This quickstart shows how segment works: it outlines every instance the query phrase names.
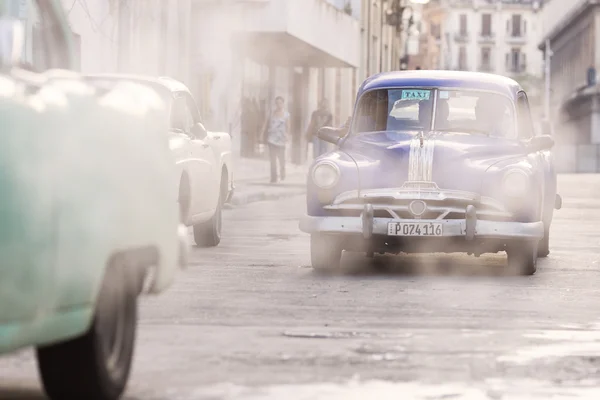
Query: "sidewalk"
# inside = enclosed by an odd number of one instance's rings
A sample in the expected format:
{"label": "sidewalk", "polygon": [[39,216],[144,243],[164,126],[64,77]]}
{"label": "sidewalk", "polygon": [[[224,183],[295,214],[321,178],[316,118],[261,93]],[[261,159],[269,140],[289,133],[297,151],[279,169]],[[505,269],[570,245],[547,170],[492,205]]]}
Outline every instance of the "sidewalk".
{"label": "sidewalk", "polygon": [[234,182],[236,187],[234,195],[231,201],[231,206],[238,206],[260,201],[273,200],[305,194],[306,184],[307,164],[298,166],[288,162],[286,165],[286,177],[285,181],[274,184],[270,184],[270,164],[268,160],[262,159],[250,159],[237,157],[233,160],[234,166]]}

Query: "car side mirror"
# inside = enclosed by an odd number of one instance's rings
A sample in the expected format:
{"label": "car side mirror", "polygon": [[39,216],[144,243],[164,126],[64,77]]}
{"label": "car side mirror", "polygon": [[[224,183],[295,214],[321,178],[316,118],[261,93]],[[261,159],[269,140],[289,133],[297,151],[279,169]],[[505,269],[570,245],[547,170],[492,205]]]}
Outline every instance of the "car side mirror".
{"label": "car side mirror", "polygon": [[24,25],[20,20],[13,18],[0,18],[0,65],[7,67],[8,66],[19,66],[23,61],[23,52],[25,41],[25,29]]}
{"label": "car side mirror", "polygon": [[539,135],[541,136],[536,136],[527,141],[527,147],[531,152],[535,152],[540,151],[549,150],[553,147],[555,143],[553,139],[550,135]]}
{"label": "car side mirror", "polygon": [[201,140],[207,137],[208,133],[206,129],[202,123],[198,123],[194,125],[193,125],[191,129],[191,134],[193,135],[194,139]]}
{"label": "car side mirror", "polygon": [[347,131],[346,127],[337,128],[331,127],[323,127],[319,129],[317,134],[318,138],[326,142],[331,143],[337,145],[341,139],[346,135]]}

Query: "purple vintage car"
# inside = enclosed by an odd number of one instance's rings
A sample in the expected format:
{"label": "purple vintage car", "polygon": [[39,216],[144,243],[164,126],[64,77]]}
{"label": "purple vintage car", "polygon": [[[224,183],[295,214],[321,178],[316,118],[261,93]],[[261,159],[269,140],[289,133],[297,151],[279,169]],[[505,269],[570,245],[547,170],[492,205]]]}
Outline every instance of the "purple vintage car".
{"label": "purple vintage car", "polygon": [[300,229],[311,234],[311,260],[316,271],[338,269],[343,250],[365,252],[371,256],[376,253],[395,253],[465,252],[476,255],[506,251],[509,269],[524,275],[535,274],[538,258],[549,255],[549,231],[555,209],[560,209],[562,201],[557,192],[556,174],[550,150],[554,143],[550,135],[536,135],[526,92],[512,79],[490,74],[448,71],[405,71],[379,74],[366,80],[359,89],[352,122],[344,128],[323,128],[319,133],[320,139],[336,144],[337,149],[316,159],[309,170],[307,198],[307,215],[301,220]]}

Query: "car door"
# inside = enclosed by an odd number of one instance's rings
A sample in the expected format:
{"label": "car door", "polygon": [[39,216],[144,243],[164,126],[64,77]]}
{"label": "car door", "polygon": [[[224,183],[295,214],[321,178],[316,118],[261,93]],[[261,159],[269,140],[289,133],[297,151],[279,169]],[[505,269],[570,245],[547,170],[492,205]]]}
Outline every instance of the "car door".
{"label": "car door", "polygon": [[194,141],[199,149],[199,157],[201,161],[209,166],[209,172],[207,176],[203,177],[204,186],[202,200],[204,208],[212,213],[216,210],[219,197],[220,181],[220,164],[215,147],[216,145],[215,140],[217,137],[209,133],[206,129],[201,118],[197,105],[191,94],[185,92],[184,96],[186,100],[188,108],[191,113],[195,127],[193,131]]}
{"label": "car door", "polygon": [[208,219],[211,215],[211,193],[214,186],[215,158],[206,139],[206,135],[199,135],[195,126],[200,122],[199,117],[191,105],[190,96],[187,92],[176,92],[171,115],[172,130],[178,132],[185,136],[186,144],[184,152],[180,157],[184,162],[189,177],[190,191],[190,213],[195,222],[199,222],[203,219]]}
{"label": "car door", "polygon": [[[0,233],[0,322],[25,323],[35,319],[41,327],[58,307],[57,302],[70,278],[72,265],[64,273],[60,263],[62,217],[65,207],[60,191],[64,181],[70,177],[68,170],[62,175],[62,164],[57,160],[66,150],[60,146],[68,135],[59,128],[44,125],[59,112],[47,98],[41,101],[42,106],[32,113],[32,92],[4,97],[2,103],[3,132],[0,136],[1,158],[0,190],[3,196],[0,202],[0,218],[2,222]],[[32,77],[53,68],[67,69],[71,67],[67,38],[54,9],[48,2],[28,1],[27,5],[30,19],[35,25],[36,36],[26,35],[18,61],[11,60],[14,66],[29,70]],[[16,9],[6,9],[3,4],[0,11],[3,18],[2,41],[2,56],[19,49],[11,49],[17,26],[27,31],[27,25],[24,20],[20,20]],[[35,335],[25,324],[16,332],[14,343],[18,343],[21,338],[28,340]],[[40,76],[30,82],[43,82]],[[11,76],[11,72],[8,68],[2,73]],[[11,331],[6,329],[7,338],[11,337]],[[0,337],[0,347],[6,343]]]}
{"label": "car door", "polygon": [[[544,213],[547,217],[548,209],[553,210],[553,195],[556,191],[556,179],[553,168],[552,154],[550,150],[542,150],[530,155],[536,167],[536,174],[542,185],[542,192],[544,199]],[[534,126],[527,96],[525,92],[521,91],[518,95],[517,102],[517,108],[519,123],[519,138],[522,140],[528,140],[537,135]]]}

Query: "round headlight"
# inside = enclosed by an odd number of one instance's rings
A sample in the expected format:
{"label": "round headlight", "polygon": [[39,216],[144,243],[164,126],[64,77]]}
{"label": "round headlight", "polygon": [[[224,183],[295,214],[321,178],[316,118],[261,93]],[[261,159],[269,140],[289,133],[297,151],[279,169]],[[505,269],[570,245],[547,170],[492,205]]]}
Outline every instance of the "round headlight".
{"label": "round headlight", "polygon": [[503,190],[506,196],[511,197],[522,197],[527,195],[529,189],[530,181],[529,176],[524,172],[520,170],[511,170],[506,173],[503,180]]}
{"label": "round headlight", "polygon": [[338,167],[334,164],[329,162],[322,162],[314,167],[312,175],[313,181],[318,188],[326,189],[330,188],[336,185],[338,181],[340,176],[340,172]]}

